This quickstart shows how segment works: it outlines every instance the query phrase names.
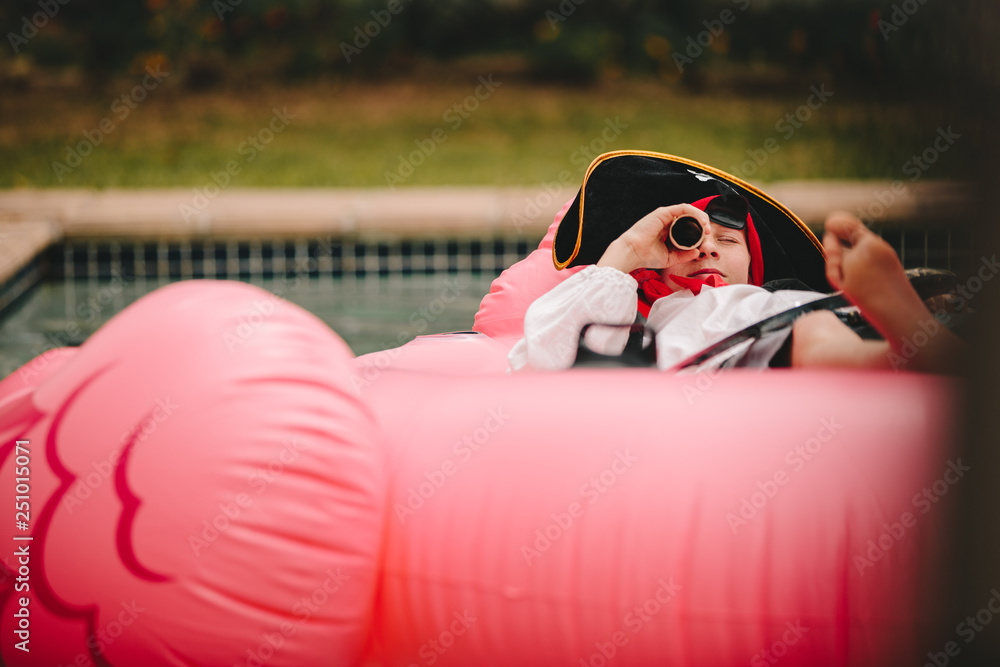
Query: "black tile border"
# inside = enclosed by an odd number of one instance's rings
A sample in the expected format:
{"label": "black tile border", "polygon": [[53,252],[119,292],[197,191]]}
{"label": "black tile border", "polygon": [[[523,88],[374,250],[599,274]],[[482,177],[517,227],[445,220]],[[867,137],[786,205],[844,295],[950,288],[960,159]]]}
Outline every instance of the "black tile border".
{"label": "black tile border", "polygon": [[[522,237],[464,239],[368,241],[325,239],[296,239],[242,240],[206,239],[187,241],[64,241],[51,245],[0,286],[0,321],[9,311],[9,307],[43,280],[105,280],[124,275],[134,278],[181,280],[203,278],[251,280],[285,276],[342,278],[347,277],[430,275],[441,273],[498,274],[533,251],[537,244]],[[873,227],[894,247],[907,268],[922,266],[959,271],[973,257],[974,240],[968,232],[896,227],[883,230]]]}
{"label": "black tile border", "polygon": [[109,279],[116,273],[147,279],[168,278],[172,279],[209,278],[251,280],[284,275],[354,277],[448,273],[497,274],[535,249],[535,243],[520,238],[500,239],[371,242],[298,240],[242,241],[120,241],[66,242],[51,247],[47,252],[49,270],[45,279]]}
{"label": "black tile border", "polygon": [[0,286],[0,322],[10,312],[7,308],[43,280],[108,280],[118,276],[134,278],[179,280],[205,278],[251,281],[286,276],[322,278],[450,274],[497,275],[535,249],[537,243],[520,237],[482,239],[402,240],[369,242],[327,239],[276,239],[247,241],[209,239],[188,241],[61,241],[50,246]]}

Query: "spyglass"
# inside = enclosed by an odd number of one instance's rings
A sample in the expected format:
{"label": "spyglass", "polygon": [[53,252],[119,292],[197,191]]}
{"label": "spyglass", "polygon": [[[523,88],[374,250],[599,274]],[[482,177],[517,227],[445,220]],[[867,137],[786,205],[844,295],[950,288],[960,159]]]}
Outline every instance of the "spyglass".
{"label": "spyglass", "polygon": [[668,238],[671,245],[678,250],[689,250],[697,248],[701,245],[704,234],[703,228],[701,222],[697,219],[691,216],[684,216],[675,220],[669,229]]}

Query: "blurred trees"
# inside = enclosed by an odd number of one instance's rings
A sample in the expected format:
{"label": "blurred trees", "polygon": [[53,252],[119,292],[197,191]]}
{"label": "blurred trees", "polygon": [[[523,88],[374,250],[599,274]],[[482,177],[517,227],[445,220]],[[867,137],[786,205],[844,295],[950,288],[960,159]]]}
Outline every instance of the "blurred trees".
{"label": "blurred trees", "polygon": [[126,71],[140,71],[152,62],[170,65],[190,87],[325,77],[364,78],[405,74],[420,62],[448,62],[462,57],[501,54],[518,63],[526,76],[581,83],[633,73],[648,74],[685,85],[778,86],[819,73],[843,84],[896,88],[943,76],[941,36],[935,29],[947,4],[918,0],[182,0],[5,0],[0,11],[6,45],[0,49],[0,65],[51,69],[72,68],[97,81]]}

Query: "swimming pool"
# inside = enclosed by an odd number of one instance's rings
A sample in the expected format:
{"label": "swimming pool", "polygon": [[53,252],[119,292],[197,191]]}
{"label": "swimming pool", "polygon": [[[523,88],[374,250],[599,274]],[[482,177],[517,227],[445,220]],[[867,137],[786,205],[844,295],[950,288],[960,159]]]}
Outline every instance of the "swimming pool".
{"label": "swimming pool", "polygon": [[[368,242],[293,240],[114,241],[62,243],[46,251],[37,270],[45,278],[0,314],[0,379],[48,349],[79,344],[120,310],[157,287],[182,279],[236,279],[260,286],[311,311],[338,333],[357,355],[398,346],[421,334],[469,329],[491,282],[502,270],[527,255],[538,241],[513,238]],[[906,267],[927,266],[960,270],[959,265],[973,256],[974,240],[968,235],[944,230],[879,230],[900,255]]]}
{"label": "swimming pool", "polygon": [[2,313],[0,321],[0,378],[49,349],[81,343],[109,319],[142,296],[173,281],[191,279],[235,279],[260,286],[307,309],[328,324],[358,355],[401,345],[420,334],[470,329],[481,298],[487,293],[491,282],[503,269],[526,255],[530,248],[524,239],[369,242],[365,243],[272,240],[167,242],[120,241],[62,244],[47,251],[40,261],[44,279]]}
{"label": "swimming pool", "polygon": [[[305,277],[295,281],[272,278],[245,281],[257,285],[301,306],[319,317],[343,338],[357,355],[398,346],[421,334],[470,329],[480,301],[489,289],[494,274],[457,273],[432,275],[347,277]],[[79,344],[112,317],[134,301],[171,280],[138,278],[119,275],[106,279],[45,281],[18,302],[0,325],[0,378],[5,377],[36,356],[52,348]]]}

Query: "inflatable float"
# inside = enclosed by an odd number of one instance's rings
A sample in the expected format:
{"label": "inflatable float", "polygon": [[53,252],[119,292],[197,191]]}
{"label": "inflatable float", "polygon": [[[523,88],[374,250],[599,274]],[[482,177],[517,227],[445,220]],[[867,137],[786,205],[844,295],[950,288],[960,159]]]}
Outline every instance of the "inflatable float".
{"label": "inflatable float", "polygon": [[474,332],[419,337],[402,347],[356,358],[340,338],[313,315],[256,287],[234,282],[188,281],[160,288],[123,311],[78,348],[50,351],[0,382],[0,490],[8,533],[0,586],[0,655],[5,665],[202,665],[206,666],[433,665],[872,665],[918,664],[930,625],[923,611],[933,594],[942,520],[937,501],[966,471],[950,450],[952,387],[947,380],[923,375],[870,372],[737,371],[685,376],[644,369],[577,369],[553,373],[506,373],[506,356],[530,301],[567,275],[552,264],[554,226],[535,252],[498,278],[477,315]]}

